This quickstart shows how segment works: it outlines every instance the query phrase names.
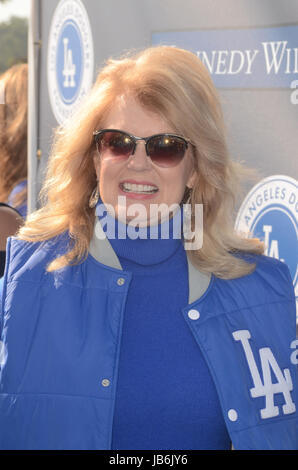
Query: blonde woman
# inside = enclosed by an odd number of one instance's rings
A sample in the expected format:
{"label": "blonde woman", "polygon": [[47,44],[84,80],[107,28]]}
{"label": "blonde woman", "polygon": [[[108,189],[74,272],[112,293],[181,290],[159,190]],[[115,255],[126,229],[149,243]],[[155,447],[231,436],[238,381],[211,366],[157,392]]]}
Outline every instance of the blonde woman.
{"label": "blonde woman", "polygon": [[[205,68],[196,56],[184,50],[162,46],[148,49],[108,63],[99,74],[92,91],[75,116],[57,131],[43,191],[44,206],[31,215],[17,237],[9,239],[7,264],[2,289],[2,363],[0,393],[0,449],[231,449],[293,449],[297,447],[297,373],[292,359],[295,334],[295,305],[293,288],[288,266],[263,255],[263,245],[258,239],[248,239],[233,231],[233,213],[239,177],[246,170],[231,160],[227,150],[222,113],[217,93]],[[196,230],[204,233],[199,247],[191,243],[196,237]],[[162,205],[161,212],[154,215],[150,210]]]}
{"label": "blonde woman", "polygon": [[27,115],[28,101],[27,97],[28,83],[28,68],[27,64],[16,64],[0,76],[0,87],[3,95],[0,106],[0,202],[7,203],[19,211],[21,216],[25,218],[27,214]]}

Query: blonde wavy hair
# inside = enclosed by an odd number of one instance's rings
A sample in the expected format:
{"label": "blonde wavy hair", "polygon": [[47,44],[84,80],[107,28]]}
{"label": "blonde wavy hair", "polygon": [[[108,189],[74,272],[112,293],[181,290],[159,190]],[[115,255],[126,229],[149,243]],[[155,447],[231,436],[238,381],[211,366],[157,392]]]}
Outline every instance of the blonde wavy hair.
{"label": "blonde wavy hair", "polygon": [[57,129],[41,196],[44,206],[29,216],[25,225],[19,232],[19,238],[32,242],[47,240],[69,230],[71,243],[67,252],[53,260],[48,267],[48,272],[70,265],[78,264],[86,259],[94,228],[95,216],[94,209],[90,209],[88,203],[92,191],[96,185],[96,176],[92,158],[95,150],[92,131],[104,126],[105,119],[116,98],[127,93],[132,94],[144,108],[158,113],[165,118],[176,132],[187,137],[196,145],[195,158],[196,178],[192,189],[185,193],[193,208],[199,203],[203,203],[204,229],[203,248],[189,252],[193,262],[201,271],[226,279],[236,278],[252,272],[256,263],[249,263],[234,254],[241,252],[259,254],[264,252],[263,243],[257,239],[248,238],[234,231],[234,215],[236,199],[239,195],[241,176],[251,176],[251,171],[238,162],[233,162],[229,156],[226,143],[226,134],[219,97],[207,70],[193,53],[177,48],[159,45],[136,53],[132,52],[116,60],[110,59],[99,74],[92,90],[76,114],[61,128]]}
{"label": "blonde wavy hair", "polygon": [[[11,191],[17,184],[27,179],[27,115],[28,101],[27,97],[28,81],[28,68],[27,64],[16,64],[0,76],[0,86],[3,91],[3,102],[0,106],[0,201],[6,202]],[[21,192],[16,195],[12,205],[17,208],[23,204],[27,198],[27,190],[25,187]]]}

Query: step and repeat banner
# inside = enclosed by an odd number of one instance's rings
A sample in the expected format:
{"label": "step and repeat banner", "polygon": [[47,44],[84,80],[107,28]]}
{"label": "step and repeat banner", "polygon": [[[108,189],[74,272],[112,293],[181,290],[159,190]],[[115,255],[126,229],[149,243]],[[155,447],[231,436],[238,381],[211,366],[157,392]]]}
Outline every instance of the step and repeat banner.
{"label": "step and repeat banner", "polygon": [[290,269],[294,286],[298,297],[297,268],[298,254],[297,233],[298,195],[297,191],[298,157],[298,3],[294,0],[249,0],[212,0],[110,0],[106,2],[95,0],[32,0],[30,69],[35,87],[31,89],[31,132],[29,139],[30,162],[29,166],[30,206],[32,211],[38,205],[37,198],[43,179],[54,129],[70,115],[90,89],[99,70],[109,56],[117,56],[129,49],[138,49],[152,45],[165,44],[188,49],[197,55],[205,65],[219,91],[226,120],[229,146],[232,157],[258,170],[260,177],[257,183],[246,188],[247,195],[239,204],[235,225],[240,231],[249,232],[266,242],[266,254],[286,262]]}

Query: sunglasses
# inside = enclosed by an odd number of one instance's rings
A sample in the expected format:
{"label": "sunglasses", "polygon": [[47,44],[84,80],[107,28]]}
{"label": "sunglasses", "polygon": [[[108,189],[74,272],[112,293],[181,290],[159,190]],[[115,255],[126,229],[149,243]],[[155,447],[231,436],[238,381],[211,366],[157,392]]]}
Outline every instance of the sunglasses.
{"label": "sunglasses", "polygon": [[116,157],[128,159],[130,155],[134,155],[138,141],[144,141],[147,156],[152,160],[152,162],[161,167],[173,167],[177,165],[182,161],[189,144],[194,145],[190,140],[178,135],[169,133],[157,134],[147,137],[137,137],[121,130],[113,129],[102,129],[93,133],[98,152],[103,155],[106,153],[114,157]]}

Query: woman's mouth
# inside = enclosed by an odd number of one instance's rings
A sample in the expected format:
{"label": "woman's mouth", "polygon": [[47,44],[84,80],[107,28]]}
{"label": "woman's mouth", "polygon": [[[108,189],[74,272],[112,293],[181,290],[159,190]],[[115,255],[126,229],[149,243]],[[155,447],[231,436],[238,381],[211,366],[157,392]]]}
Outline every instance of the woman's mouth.
{"label": "woman's mouth", "polygon": [[153,186],[148,184],[139,184],[124,182],[119,184],[120,189],[124,192],[127,193],[141,194],[146,195],[155,194],[158,190],[157,186]]}

